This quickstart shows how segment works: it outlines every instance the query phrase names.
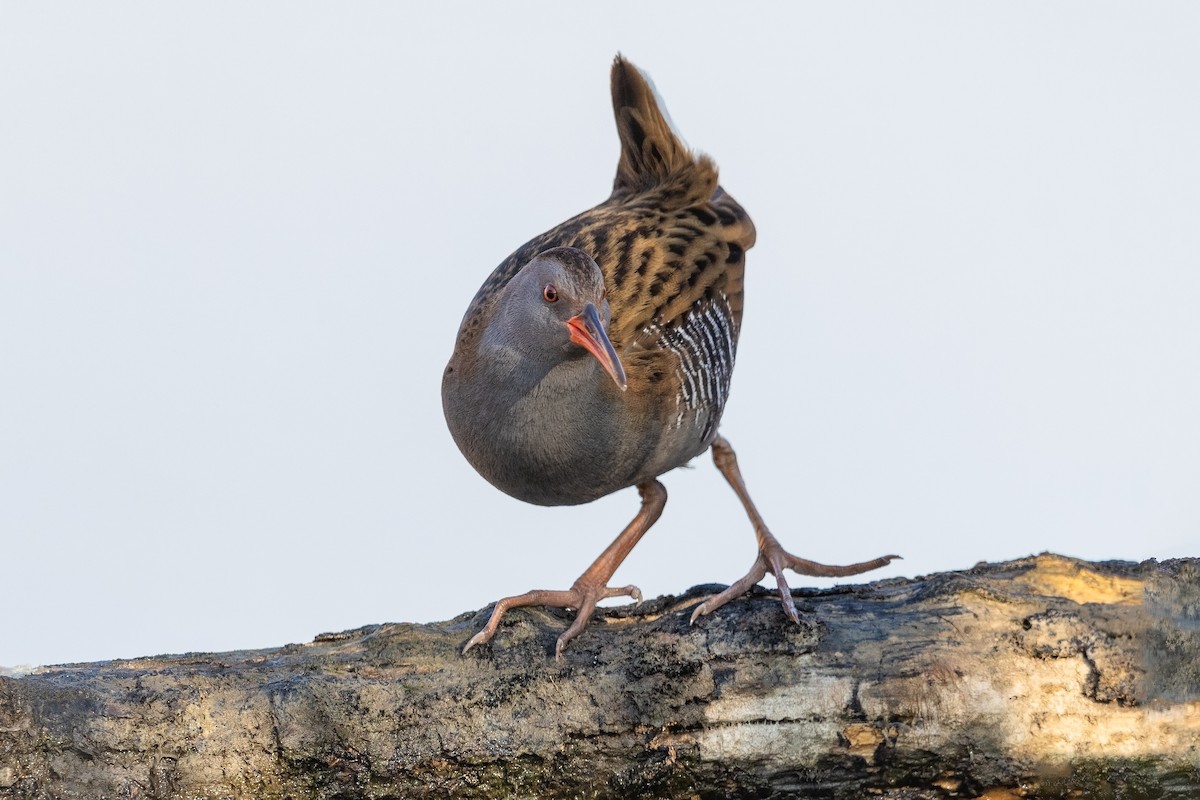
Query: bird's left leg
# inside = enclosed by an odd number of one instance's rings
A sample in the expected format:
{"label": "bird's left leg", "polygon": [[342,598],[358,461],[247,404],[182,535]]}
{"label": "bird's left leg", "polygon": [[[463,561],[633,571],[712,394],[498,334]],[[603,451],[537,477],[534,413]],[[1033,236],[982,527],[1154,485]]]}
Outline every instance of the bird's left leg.
{"label": "bird's left leg", "polygon": [[900,556],[890,555],[864,562],[842,566],[822,564],[797,557],[785,551],[773,534],[768,529],[749,496],[739,469],[735,453],[727,440],[718,435],[711,445],[714,462],[740,499],[753,525],[758,545],[758,555],[749,572],[722,592],[708,599],[696,608],[691,617],[692,623],[745,593],[769,572],[775,577],[781,601],[787,616],[798,624],[799,618],[783,571],[786,567],[799,574],[826,577],[838,577],[858,574],[881,567]]}
{"label": "bird's left leg", "polygon": [[598,601],[616,596],[629,596],[639,602],[643,599],[637,586],[609,587],[608,582],[619,566],[644,534],[660,517],[667,499],[665,487],[656,479],[637,486],[641,497],[641,508],[635,517],[609,546],[575,582],[569,590],[534,590],[521,595],[504,598],[498,601],[486,626],[464,645],[463,653],[493,637],[503,616],[508,609],[534,605],[573,608],[577,611],[574,621],[556,642],[555,655],[558,661],[566,643],[580,633],[589,621]]}

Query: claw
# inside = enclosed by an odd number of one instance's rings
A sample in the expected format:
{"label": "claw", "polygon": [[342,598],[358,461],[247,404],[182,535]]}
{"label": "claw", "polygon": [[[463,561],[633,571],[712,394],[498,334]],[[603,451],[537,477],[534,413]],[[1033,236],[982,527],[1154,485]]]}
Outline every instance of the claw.
{"label": "claw", "polygon": [[736,455],[728,441],[718,434],[711,443],[713,461],[742,503],[755,530],[759,552],[755,565],[748,574],[722,593],[705,601],[693,612],[692,621],[715,610],[746,591],[769,571],[775,576],[778,585],[781,602],[788,617],[799,624],[799,617],[782,571],[786,568],[803,575],[834,577],[854,575],[884,566],[900,556],[891,555],[865,562],[843,566],[827,565],[798,558],[786,552],[767,528],[750,498],[738,466]]}
{"label": "claw", "polygon": [[501,618],[507,609],[509,602],[518,598],[507,598],[496,603],[485,627],[473,636],[466,644],[461,652],[463,656],[473,647],[487,642],[494,636]]}
{"label": "claw", "polygon": [[545,606],[575,609],[577,613],[572,623],[556,642],[555,651],[556,660],[561,661],[563,647],[586,627],[599,600],[620,596],[629,596],[639,603],[643,600],[640,588],[632,585],[619,588],[602,586],[598,588],[577,582],[570,590],[560,591],[534,590],[522,595],[505,598],[497,602],[487,624],[467,642],[462,651],[464,655],[475,646],[488,642],[496,633],[501,619],[507,611],[514,608],[532,606]]}
{"label": "claw", "polygon": [[636,585],[629,585],[618,588],[605,588],[599,599],[607,599],[613,597],[622,597],[627,596],[634,600],[636,604],[640,604],[643,598],[641,591]]}
{"label": "claw", "polygon": [[468,641],[461,652],[463,656],[474,646],[485,643],[491,638],[486,631],[480,631]]}
{"label": "claw", "polygon": [[564,646],[585,628],[598,601],[617,596],[629,596],[638,604],[644,599],[640,589],[632,584],[617,589],[607,585],[617,568],[644,533],[651,527],[661,514],[667,497],[665,488],[656,479],[637,485],[643,504],[638,513],[617,538],[575,582],[569,590],[561,591],[533,590],[522,595],[504,598],[497,603],[485,628],[469,640],[463,649],[464,654],[474,646],[488,641],[492,638],[504,613],[511,608],[530,606],[544,606],[577,609],[577,614],[573,622],[556,642],[555,656],[560,662]]}
{"label": "claw", "polygon": [[778,592],[785,613],[792,622],[798,625],[800,624],[798,613],[791,592],[790,588],[781,570],[774,575],[778,586]]}
{"label": "claw", "polygon": [[900,557],[891,555],[847,566],[831,566],[798,558],[786,552],[768,532],[753,567],[748,573],[722,592],[708,598],[693,610],[689,624],[694,624],[700,618],[711,613],[734,599],[743,595],[769,573],[776,579],[781,604],[787,617],[796,624],[802,624],[783,570],[790,569],[799,574],[831,577],[853,575],[884,566]]}

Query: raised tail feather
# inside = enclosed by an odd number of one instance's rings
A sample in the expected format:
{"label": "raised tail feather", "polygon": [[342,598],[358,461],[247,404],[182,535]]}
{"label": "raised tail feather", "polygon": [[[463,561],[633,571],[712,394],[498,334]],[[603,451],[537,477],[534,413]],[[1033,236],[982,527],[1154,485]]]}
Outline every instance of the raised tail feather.
{"label": "raised tail feather", "polygon": [[618,55],[614,61],[611,78],[614,114],[621,143],[621,151],[614,183],[614,194],[644,191],[661,184],[678,180],[681,174],[700,166],[702,172],[711,172],[715,183],[715,169],[707,157],[693,155],[677,135],[651,82],[635,65]]}

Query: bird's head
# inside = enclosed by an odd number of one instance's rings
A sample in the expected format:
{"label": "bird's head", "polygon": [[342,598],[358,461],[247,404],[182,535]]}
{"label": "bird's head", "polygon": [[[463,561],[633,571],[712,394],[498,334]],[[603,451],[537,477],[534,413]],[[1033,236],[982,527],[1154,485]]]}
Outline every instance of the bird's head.
{"label": "bird's head", "polygon": [[504,339],[493,343],[516,348],[528,357],[564,358],[594,357],[621,390],[627,389],[625,370],[606,332],[611,315],[600,268],[588,254],[576,248],[559,247],[541,253],[528,262],[505,286],[499,316],[490,328],[489,335]]}

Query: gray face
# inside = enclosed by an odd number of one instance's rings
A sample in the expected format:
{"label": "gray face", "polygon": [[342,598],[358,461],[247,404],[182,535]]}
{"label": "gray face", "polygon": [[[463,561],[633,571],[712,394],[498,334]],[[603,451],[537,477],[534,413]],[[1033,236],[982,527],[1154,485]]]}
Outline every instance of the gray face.
{"label": "gray face", "polygon": [[625,405],[621,394],[627,387],[625,374],[606,331],[612,318],[599,268],[586,253],[572,248],[560,248],[542,253],[530,261],[497,293],[489,321],[475,351],[467,356],[465,368],[448,367],[443,382],[443,405],[454,440],[479,473],[508,494],[530,502],[551,505],[586,502],[624,486],[629,476],[613,472],[612,465],[629,447],[626,434],[641,440],[646,437],[622,423]]}
{"label": "gray face", "polygon": [[589,303],[595,306],[606,328],[610,320],[610,311],[599,266],[585,253],[575,248],[555,248],[537,256],[521,269],[505,287],[498,301],[498,307],[484,339],[485,346],[514,350],[524,358],[541,362],[549,362],[589,355],[584,348],[572,342],[567,321],[583,312]]}

